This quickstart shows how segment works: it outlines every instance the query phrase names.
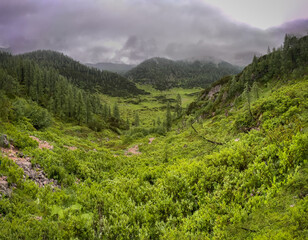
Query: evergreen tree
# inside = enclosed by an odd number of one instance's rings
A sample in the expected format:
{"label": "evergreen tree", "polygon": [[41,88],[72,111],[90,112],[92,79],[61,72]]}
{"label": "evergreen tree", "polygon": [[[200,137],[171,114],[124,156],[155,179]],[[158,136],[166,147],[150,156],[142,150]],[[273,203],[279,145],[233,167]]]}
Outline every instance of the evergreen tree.
{"label": "evergreen tree", "polygon": [[118,105],[119,104],[115,103],[113,109],[113,117],[119,120],[120,120],[120,114],[119,110]]}
{"label": "evergreen tree", "polygon": [[177,94],[176,103],[176,107],[175,109],[177,118],[178,117],[180,117],[182,113],[182,102],[180,94]]}
{"label": "evergreen tree", "polygon": [[255,81],[252,86],[251,88],[251,92],[252,92],[255,99],[258,99],[259,97],[259,90],[258,83]]}
{"label": "evergreen tree", "polygon": [[172,124],[172,119],[170,107],[170,103],[168,102],[167,106],[166,115],[166,122],[165,120],[166,124],[166,128],[168,132],[171,128]]}
{"label": "evergreen tree", "polygon": [[85,121],[86,117],[86,108],[85,104],[81,91],[78,92],[77,101],[77,117],[76,115],[78,123],[79,124],[80,124]]}
{"label": "evergreen tree", "polygon": [[138,112],[135,113],[134,125],[137,127],[140,125],[140,121]]}
{"label": "evergreen tree", "polygon": [[251,111],[251,103],[250,92],[250,88],[248,84],[248,81],[245,85],[244,93],[244,97],[245,97],[247,102],[248,110],[249,113],[251,118],[254,118]]}

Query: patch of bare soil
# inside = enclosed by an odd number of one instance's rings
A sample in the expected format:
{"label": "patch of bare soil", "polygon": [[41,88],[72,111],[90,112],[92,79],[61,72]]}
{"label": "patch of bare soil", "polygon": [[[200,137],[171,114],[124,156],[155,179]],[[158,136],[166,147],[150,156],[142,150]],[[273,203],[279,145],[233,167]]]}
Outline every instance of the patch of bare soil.
{"label": "patch of bare soil", "polygon": [[134,147],[128,149],[125,153],[126,156],[135,155],[139,155],[142,153],[140,152],[139,151],[139,147],[140,146],[137,145],[133,146]]}
{"label": "patch of bare soil", "polygon": [[76,148],[78,147],[72,146],[68,146],[64,145],[64,147],[68,149],[73,151],[78,149]]}
{"label": "patch of bare soil", "polygon": [[53,146],[51,145],[46,141],[42,141],[38,138],[34,136],[28,136],[39,143],[39,148],[41,149],[45,148],[46,149],[51,149],[49,150],[53,149]]}
{"label": "patch of bare soil", "polygon": [[149,144],[150,144],[156,139],[153,137],[151,138],[149,138]]}

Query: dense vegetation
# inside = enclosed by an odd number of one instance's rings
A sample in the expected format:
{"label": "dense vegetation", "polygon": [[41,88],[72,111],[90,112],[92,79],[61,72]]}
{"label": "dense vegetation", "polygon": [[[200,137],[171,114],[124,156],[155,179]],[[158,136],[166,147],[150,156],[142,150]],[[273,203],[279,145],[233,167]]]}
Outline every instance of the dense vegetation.
{"label": "dense vegetation", "polygon": [[162,58],[153,58],[143,62],[131,70],[126,75],[127,77],[138,83],[145,84],[149,84],[153,86],[157,89],[162,90],[178,87],[190,88],[195,87],[205,87],[226,75],[235,74],[240,71],[239,67],[234,66],[226,62],[221,62],[217,64],[211,62],[193,61],[195,62],[181,61],[174,61]]}
{"label": "dense vegetation", "polygon": [[129,81],[125,78],[115,73],[110,72],[106,71],[102,71],[92,68],[90,68],[60,53],[52,51],[41,50],[21,55],[22,58],[29,59],[34,61],[38,64],[42,66],[56,69],[60,74],[68,79],[72,83],[79,88],[93,92],[98,92],[114,96],[120,96],[124,97],[129,95],[144,94],[145,92],[137,88],[134,83]]}
{"label": "dense vegetation", "polygon": [[50,126],[52,121],[51,114],[63,120],[80,124],[86,124],[94,130],[99,130],[110,127],[117,128],[128,128],[120,117],[114,117],[114,111],[110,111],[112,106],[102,103],[98,94],[91,94],[80,88],[75,86],[66,78],[61,75],[54,68],[42,67],[33,61],[22,58],[18,56],[13,56],[7,53],[0,53],[0,112],[3,120],[18,120],[25,117],[31,120],[32,125],[38,129]]}
{"label": "dense vegetation", "polygon": [[[191,104],[184,115],[180,97],[176,97],[173,103],[166,105],[165,120],[164,133],[152,132],[136,126],[120,136],[106,129],[101,132],[95,132],[86,127],[55,120],[54,124],[43,130],[34,130],[31,115],[18,119],[1,116],[0,132],[6,134],[11,144],[30,157],[33,166],[41,165],[49,178],[56,179],[62,187],[52,190],[51,186],[39,187],[29,178],[23,179],[23,171],[3,153],[0,157],[0,177],[5,175],[12,190],[11,194],[2,194],[0,198],[0,239],[7,239],[269,239],[308,239],[308,233],[308,98],[308,36],[300,39],[286,36],[284,47],[253,61],[244,71],[234,77],[223,78],[201,93],[197,101]],[[53,145],[53,149],[39,149],[28,135],[33,135]],[[129,155],[125,150],[134,145],[140,148],[137,155]],[[13,101],[8,88],[1,87],[6,99]],[[129,135],[135,131],[133,138]],[[66,146],[78,148],[73,150]],[[149,143],[150,136],[153,141]]]}

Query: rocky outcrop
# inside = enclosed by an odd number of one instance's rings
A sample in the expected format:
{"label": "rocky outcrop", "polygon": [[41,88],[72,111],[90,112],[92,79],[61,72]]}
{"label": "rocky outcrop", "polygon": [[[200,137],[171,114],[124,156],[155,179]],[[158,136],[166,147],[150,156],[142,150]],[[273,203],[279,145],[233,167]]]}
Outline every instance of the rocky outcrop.
{"label": "rocky outcrop", "polygon": [[27,177],[32,180],[40,186],[38,187],[42,187],[50,184],[52,188],[56,187],[60,188],[60,186],[57,181],[57,180],[52,179],[48,179],[45,173],[39,164],[32,165],[31,161],[30,163],[30,158],[23,160],[15,160],[16,164],[24,170],[24,179],[28,178]]}
{"label": "rocky outcrop", "polygon": [[10,144],[7,138],[7,135],[4,134],[0,136],[0,147],[7,148],[11,147],[10,146]]}
{"label": "rocky outcrop", "polygon": [[9,185],[7,181],[7,177],[6,176],[2,176],[1,178],[0,176],[0,196],[3,195],[10,195],[12,191],[9,187]]}
{"label": "rocky outcrop", "polygon": [[[12,144],[9,148],[7,148],[1,147],[0,149],[4,156],[6,156],[13,161],[21,168],[23,169],[24,173],[24,179],[28,178],[32,180],[41,187],[46,186],[44,185],[49,185],[53,188],[57,187],[60,188],[60,186],[57,181],[57,180],[52,179],[48,179],[45,173],[39,164],[37,164],[33,165],[31,162],[31,158],[24,154],[13,146]],[[51,146],[47,143],[43,141],[43,144]],[[2,185],[4,189],[6,185],[2,182]]]}
{"label": "rocky outcrop", "polygon": [[215,94],[219,92],[221,88],[221,85],[216,85],[218,86],[213,87],[209,92],[207,95],[209,99],[213,99],[215,95]]}

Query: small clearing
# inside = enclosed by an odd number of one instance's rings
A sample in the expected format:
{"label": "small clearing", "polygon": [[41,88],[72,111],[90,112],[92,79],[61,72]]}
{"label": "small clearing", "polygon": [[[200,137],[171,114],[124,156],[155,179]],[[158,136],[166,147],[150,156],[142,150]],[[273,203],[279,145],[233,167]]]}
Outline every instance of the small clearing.
{"label": "small clearing", "polygon": [[34,136],[28,136],[39,143],[39,148],[41,149],[45,148],[46,149],[51,149],[49,150],[53,149],[53,146],[51,145],[46,141],[42,141],[38,138]]}
{"label": "small clearing", "polygon": [[139,145],[137,145],[133,146],[133,147],[128,149],[125,153],[126,156],[135,155],[139,155],[142,153],[140,152],[139,151]]}

